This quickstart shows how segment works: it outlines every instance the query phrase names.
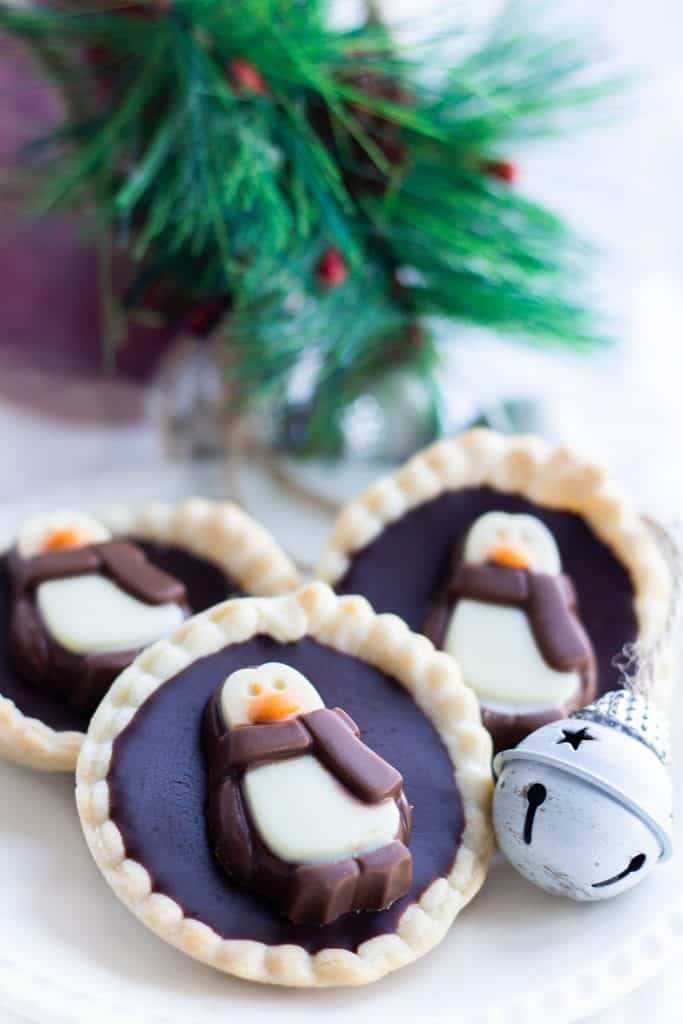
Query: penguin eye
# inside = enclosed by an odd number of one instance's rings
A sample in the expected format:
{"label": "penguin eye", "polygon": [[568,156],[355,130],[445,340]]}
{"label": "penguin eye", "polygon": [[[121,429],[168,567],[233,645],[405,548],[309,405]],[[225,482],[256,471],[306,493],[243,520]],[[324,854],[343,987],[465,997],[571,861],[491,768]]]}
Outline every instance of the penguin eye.
{"label": "penguin eye", "polygon": [[284,679],[277,679],[272,682],[271,686],[275,690],[281,691],[286,689],[287,685]]}
{"label": "penguin eye", "polygon": [[259,682],[255,681],[248,685],[247,690],[249,694],[253,696],[259,696],[262,692],[262,686]]}

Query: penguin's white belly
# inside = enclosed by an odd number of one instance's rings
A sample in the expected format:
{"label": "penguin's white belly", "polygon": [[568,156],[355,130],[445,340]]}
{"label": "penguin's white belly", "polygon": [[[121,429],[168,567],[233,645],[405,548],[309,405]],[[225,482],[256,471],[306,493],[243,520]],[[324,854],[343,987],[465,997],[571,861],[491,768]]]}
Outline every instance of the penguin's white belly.
{"label": "penguin's white belly", "polygon": [[37,606],[45,626],[53,638],[66,649],[78,654],[106,653],[138,649],[156,641],[170,632],[183,621],[182,611],[177,604],[147,605],[128,594],[107,578],[95,573],[63,579],[44,582],[37,589]]}
{"label": "penguin's white belly", "polygon": [[459,661],[466,682],[487,705],[513,706],[518,710],[538,709],[561,706],[575,694],[581,683],[579,674],[575,672],[564,673],[555,670],[545,662],[538,648],[526,614],[522,609],[496,605],[466,599],[458,602],[446,632],[445,649]]}
{"label": "penguin's white belly", "polygon": [[375,805],[367,805],[355,799],[314,756],[305,755],[278,763],[269,764],[248,770],[243,781],[244,792],[252,819],[265,845],[281,860],[292,863],[314,863],[341,860],[375,850],[393,841],[399,831],[399,811],[392,798]]}

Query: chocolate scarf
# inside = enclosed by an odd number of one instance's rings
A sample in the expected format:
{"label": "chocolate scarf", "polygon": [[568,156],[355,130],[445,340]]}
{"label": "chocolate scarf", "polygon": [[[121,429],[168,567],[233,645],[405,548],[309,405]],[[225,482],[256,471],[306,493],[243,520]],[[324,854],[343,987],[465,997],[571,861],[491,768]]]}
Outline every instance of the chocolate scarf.
{"label": "chocolate scarf", "polygon": [[590,641],[578,618],[575,592],[572,582],[566,575],[554,576],[489,564],[475,565],[461,563],[432,609],[425,625],[425,633],[439,648],[443,645],[451,613],[460,599],[468,599],[522,609],[526,612],[536,642],[547,664],[557,671],[585,673],[595,662]]}

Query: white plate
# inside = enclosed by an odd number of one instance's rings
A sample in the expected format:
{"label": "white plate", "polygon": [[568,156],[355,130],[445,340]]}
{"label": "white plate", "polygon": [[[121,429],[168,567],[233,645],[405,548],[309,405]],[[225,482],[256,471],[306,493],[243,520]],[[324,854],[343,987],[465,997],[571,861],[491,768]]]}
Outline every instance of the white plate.
{"label": "white plate", "polygon": [[[616,900],[592,905],[571,904],[533,889],[500,860],[495,862],[483,891],[457,921],[444,942],[423,960],[366,989],[303,992],[264,988],[222,976],[161,943],[116,900],[92,862],[82,838],[73,800],[73,781],[69,777],[40,775],[11,765],[0,765],[0,843],[3,883],[0,917],[0,1008],[41,1024],[215,1024],[220,1020],[270,1024],[276,1012],[279,1024],[317,1024],[323,1011],[338,1018],[446,1021],[470,1024],[524,1024],[535,1021],[569,1024],[602,1009],[653,976],[683,950],[683,857],[680,853],[637,888]],[[226,484],[210,471],[199,488],[197,479],[166,469],[157,480],[127,476],[89,485],[90,506],[96,511],[121,493],[173,497],[189,489],[219,493]],[[683,749],[683,724],[677,716],[673,749]],[[8,526],[20,510],[3,509],[0,526]],[[679,813],[676,828],[679,851],[683,849],[683,814]],[[683,777],[680,758],[676,766],[680,812]],[[305,538],[305,515],[290,519]],[[67,487],[59,502],[71,500]]]}

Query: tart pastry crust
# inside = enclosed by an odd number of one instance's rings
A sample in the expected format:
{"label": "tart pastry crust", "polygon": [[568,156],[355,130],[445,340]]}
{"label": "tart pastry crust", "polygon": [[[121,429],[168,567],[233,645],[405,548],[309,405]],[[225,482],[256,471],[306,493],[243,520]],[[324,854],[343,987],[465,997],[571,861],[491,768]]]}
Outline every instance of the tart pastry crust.
{"label": "tart pastry crust", "polygon": [[[578,513],[628,571],[634,590],[634,603],[639,633],[639,646],[647,650],[657,645],[667,626],[672,592],[672,574],[654,534],[631,501],[617,488],[602,469],[564,447],[558,447],[533,435],[506,436],[487,429],[472,429],[452,439],[439,441],[416,455],[394,473],[383,478],[345,506],[337,518],[317,570],[316,577],[334,586],[346,575],[354,555],[377,538],[388,525],[400,519],[405,513],[449,490],[483,486],[520,495],[539,506]],[[657,667],[649,695],[661,704],[669,703],[675,674],[675,659],[671,645],[659,645]]]}
{"label": "tart pastry crust", "polygon": [[[99,518],[117,535],[126,535],[163,544],[176,545],[218,566],[246,593],[269,596],[284,593],[296,587],[299,581],[294,565],[264,528],[233,503],[193,498],[176,504],[149,503],[136,510],[121,507],[108,510]],[[12,700],[0,695],[0,757],[40,770],[73,771],[84,736],[80,731],[58,731],[39,720],[23,714]]]}
{"label": "tart pastry crust", "polygon": [[195,497],[176,504],[150,503],[137,509],[113,508],[101,517],[113,533],[181,547],[221,568],[247,594],[257,596],[277,596],[295,588],[300,582],[296,568],[268,531],[238,506],[230,502],[217,502]]}
{"label": "tart pastry crust", "polygon": [[[436,649],[425,637],[412,633],[398,616],[376,614],[363,597],[337,595],[323,583],[314,583],[281,598],[246,598],[230,600],[185,622],[172,637],[148,648],[119,676],[93,717],[77,766],[77,802],[85,836],[94,859],[119,898],[160,937],[195,958],[225,972],[254,981],[300,987],[359,985],[371,982],[423,955],[443,938],[459,912],[477,893],[485,877],[493,845],[490,821],[491,777],[491,741],[481,722],[477,699],[464,683],[456,661]],[[154,890],[146,866],[127,857],[121,831],[110,815],[108,777],[114,742],[150,695],[195,660],[263,633],[283,643],[309,636],[340,652],[358,657],[394,678],[406,690],[437,729],[453,763],[465,816],[465,827],[449,875],[434,879],[419,899],[406,907],[394,932],[369,939],[355,951],[326,948],[312,955],[299,945],[270,946],[260,942],[222,938],[203,922],[187,917],[176,901]]]}

